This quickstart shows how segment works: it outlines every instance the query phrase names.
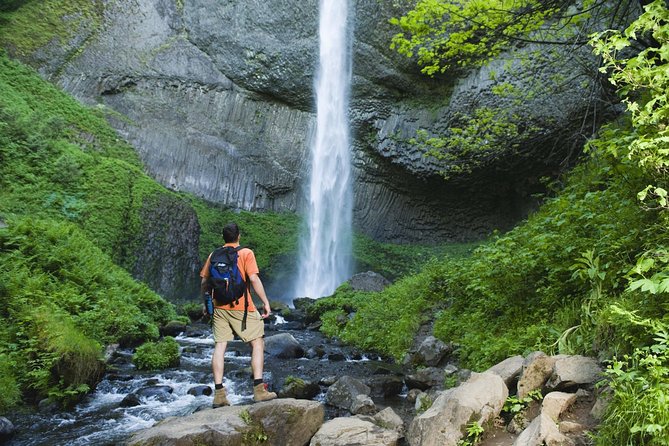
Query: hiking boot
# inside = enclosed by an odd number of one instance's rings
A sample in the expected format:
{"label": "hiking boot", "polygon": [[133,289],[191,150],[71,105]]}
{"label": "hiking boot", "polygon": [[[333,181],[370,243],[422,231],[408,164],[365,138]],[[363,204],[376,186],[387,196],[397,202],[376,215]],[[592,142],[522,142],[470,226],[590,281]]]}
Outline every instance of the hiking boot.
{"label": "hiking boot", "polygon": [[215,393],[213,403],[213,408],[216,408],[224,406],[229,406],[230,404],[227,398],[226,390],[224,387],[220,389],[215,389]]}
{"label": "hiking boot", "polygon": [[254,387],[254,402],[258,402],[271,400],[277,398],[277,394],[274,392],[267,392],[267,383],[260,383]]}

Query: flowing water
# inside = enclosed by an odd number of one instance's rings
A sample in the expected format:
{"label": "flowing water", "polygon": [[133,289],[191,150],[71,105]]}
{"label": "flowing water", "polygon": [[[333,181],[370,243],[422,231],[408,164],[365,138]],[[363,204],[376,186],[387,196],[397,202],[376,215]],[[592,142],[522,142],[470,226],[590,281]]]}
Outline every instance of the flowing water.
{"label": "flowing water", "polygon": [[[139,372],[131,363],[132,351],[120,349],[111,361],[108,372],[92,393],[72,410],[8,415],[18,430],[8,446],[44,446],[67,445],[106,446],[124,444],[134,432],[151,426],[167,417],[188,415],[198,410],[211,407],[212,396],[189,394],[189,391],[199,386],[208,386],[208,392],[212,389],[210,363],[214,345],[210,329],[205,325],[196,325],[177,338],[181,352],[181,362],[179,367],[157,372]],[[371,375],[370,368],[379,358],[353,354],[347,347],[333,345],[318,332],[303,330],[288,330],[306,350],[314,346],[320,346],[329,352],[343,352],[346,360],[332,361],[317,358],[282,359],[266,356],[264,380],[273,384],[273,391],[289,376],[297,376],[316,382],[322,377],[348,375],[362,379]],[[252,404],[252,382],[250,378],[250,348],[242,342],[234,341],[229,344],[226,354],[224,383],[231,403],[235,405]],[[140,394],[135,407],[124,407],[123,400],[130,394]],[[267,336],[275,334],[284,325],[280,323],[268,327]],[[323,403],[326,387],[321,387],[321,394],[315,398]],[[147,389],[155,395],[140,395]]]}
{"label": "flowing water", "polygon": [[350,277],[352,241],[351,237],[352,209],[351,163],[348,118],[348,99],[351,79],[350,42],[348,27],[348,2],[344,0],[320,0],[319,36],[320,42],[319,66],[315,83],[317,110],[317,123],[316,134],[311,149],[311,173],[309,189],[308,229],[302,244],[295,295],[316,298],[332,294],[335,288]]}

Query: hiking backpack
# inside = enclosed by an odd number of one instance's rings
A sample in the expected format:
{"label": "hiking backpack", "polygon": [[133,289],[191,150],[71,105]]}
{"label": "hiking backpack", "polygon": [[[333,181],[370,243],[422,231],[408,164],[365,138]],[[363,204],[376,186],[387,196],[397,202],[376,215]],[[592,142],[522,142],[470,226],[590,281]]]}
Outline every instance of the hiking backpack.
{"label": "hiking backpack", "polygon": [[212,296],[218,305],[228,305],[237,302],[247,292],[247,285],[242,277],[238,267],[238,252],[242,247],[234,247],[225,246],[215,250],[211,255],[210,260],[210,283],[212,290]]}

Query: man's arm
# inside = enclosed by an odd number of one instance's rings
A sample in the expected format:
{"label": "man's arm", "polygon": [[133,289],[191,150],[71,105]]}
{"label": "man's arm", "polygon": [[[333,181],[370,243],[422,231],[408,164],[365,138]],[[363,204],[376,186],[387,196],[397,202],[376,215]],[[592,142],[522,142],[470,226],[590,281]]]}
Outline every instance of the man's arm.
{"label": "man's arm", "polygon": [[249,278],[250,281],[256,294],[261,300],[265,309],[261,315],[263,318],[267,318],[270,315],[271,311],[270,305],[265,292],[264,287],[261,280],[257,274],[252,274]]}

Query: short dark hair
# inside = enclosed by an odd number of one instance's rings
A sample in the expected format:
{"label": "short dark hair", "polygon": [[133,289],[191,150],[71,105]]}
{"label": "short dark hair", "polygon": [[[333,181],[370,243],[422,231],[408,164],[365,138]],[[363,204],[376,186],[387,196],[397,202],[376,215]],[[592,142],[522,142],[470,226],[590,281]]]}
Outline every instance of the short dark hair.
{"label": "short dark hair", "polygon": [[240,234],[238,225],[234,222],[229,222],[223,229],[223,236],[225,243],[231,243],[236,242]]}

